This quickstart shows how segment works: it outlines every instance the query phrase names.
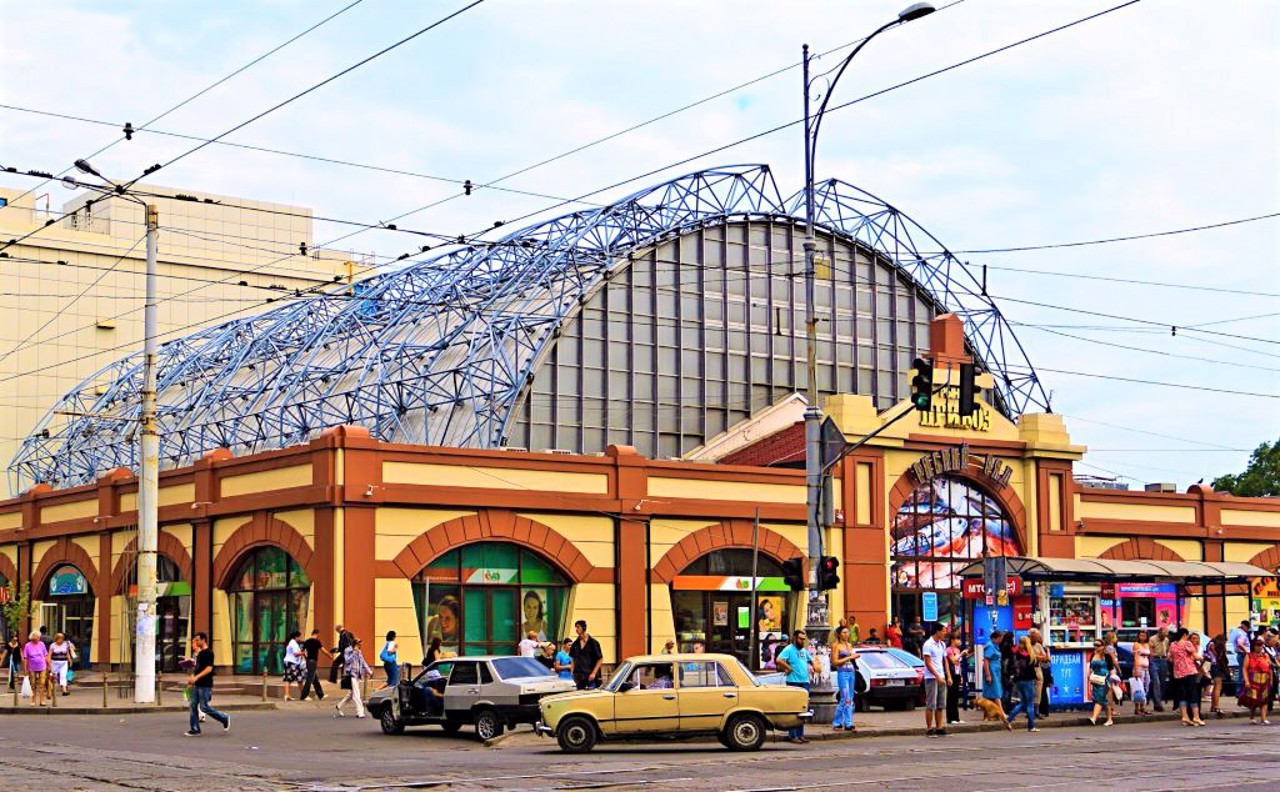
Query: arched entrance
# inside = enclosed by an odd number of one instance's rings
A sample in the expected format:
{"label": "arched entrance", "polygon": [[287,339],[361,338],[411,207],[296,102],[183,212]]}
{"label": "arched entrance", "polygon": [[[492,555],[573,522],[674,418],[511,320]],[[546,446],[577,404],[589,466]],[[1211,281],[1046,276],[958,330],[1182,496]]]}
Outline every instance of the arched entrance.
{"label": "arched entrance", "polygon": [[536,631],[541,640],[558,641],[565,636],[564,616],[570,584],[568,578],[542,555],[517,544],[505,542],[478,542],[448,551],[433,560],[412,578],[414,601],[425,646],[438,636],[444,649],[463,655],[512,654],[525,632]]}
{"label": "arched entrance", "polygon": [[260,673],[264,670],[273,675],[283,673],[283,652],[291,630],[301,630],[306,626],[310,578],[290,553],[276,546],[264,545],[251,550],[241,558],[227,586],[232,620],[232,654],[235,673]]}
{"label": "arched entrance", "polygon": [[[693,560],[671,580],[672,607],[678,650],[683,652],[700,651],[733,654],[753,668],[771,667],[787,622],[786,606],[788,589],[783,580],[784,572],[779,562],[764,553],[759,553],[756,569],[756,608],[752,611],[753,550],[740,548],[724,548],[711,551]],[[751,634],[754,629],[757,633],[759,652],[757,657],[751,657]]]}
{"label": "arched entrance", "polygon": [[43,597],[37,627],[43,627],[47,636],[61,631],[76,647],[82,663],[93,657],[92,648],[94,621],[95,594],[85,574],[74,564],[62,564],[54,569],[49,576],[46,591],[34,593],[32,598]]}

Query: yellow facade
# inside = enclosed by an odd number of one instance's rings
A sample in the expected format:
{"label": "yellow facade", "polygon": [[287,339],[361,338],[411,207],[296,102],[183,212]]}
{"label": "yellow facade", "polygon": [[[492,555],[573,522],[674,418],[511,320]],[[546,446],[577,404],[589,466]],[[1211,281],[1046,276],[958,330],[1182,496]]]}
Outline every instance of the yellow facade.
{"label": "yellow facade", "polygon": [[456,518],[473,515],[474,511],[428,509],[394,508],[378,508],[375,514],[376,537],[375,558],[384,561],[391,561],[416,538],[432,528]]}
{"label": "yellow facade", "polygon": [[411,484],[493,489],[522,489],[538,491],[591,494],[606,494],[608,490],[608,476],[604,474],[574,473],[525,469],[385,461],[382,466],[383,482],[391,484]]}
{"label": "yellow facade", "polygon": [[1224,508],[1221,512],[1221,521],[1223,525],[1231,525],[1270,528],[1280,528],[1280,512],[1247,511],[1236,509],[1228,509]]}
{"label": "yellow facade", "polygon": [[308,486],[312,483],[312,469],[310,465],[298,465],[289,467],[228,477],[221,480],[221,496],[226,497],[299,487]]}
{"label": "yellow facade", "polygon": [[803,485],[765,484],[747,482],[709,481],[681,478],[650,477],[648,495],[659,498],[699,498],[757,503],[803,504],[805,500],[805,489]]}

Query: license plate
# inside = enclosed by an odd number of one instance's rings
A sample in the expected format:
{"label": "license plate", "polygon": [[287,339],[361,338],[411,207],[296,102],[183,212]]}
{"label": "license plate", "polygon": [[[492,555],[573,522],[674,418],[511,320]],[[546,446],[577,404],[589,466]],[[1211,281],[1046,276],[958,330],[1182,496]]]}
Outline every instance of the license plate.
{"label": "license plate", "polygon": [[885,684],[888,686],[902,686],[906,685],[905,680],[897,679],[888,679]]}

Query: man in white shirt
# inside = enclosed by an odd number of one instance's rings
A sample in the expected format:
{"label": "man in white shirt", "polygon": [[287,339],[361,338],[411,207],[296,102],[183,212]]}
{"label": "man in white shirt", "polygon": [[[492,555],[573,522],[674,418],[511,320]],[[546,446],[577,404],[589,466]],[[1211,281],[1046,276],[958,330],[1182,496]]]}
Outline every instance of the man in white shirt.
{"label": "man in white shirt", "polygon": [[538,638],[538,633],[535,631],[530,631],[526,634],[526,638],[520,641],[518,645],[518,652],[520,656],[534,658],[541,647]]}
{"label": "man in white shirt", "polygon": [[924,642],[921,653],[925,666],[925,713],[927,737],[944,736],[948,733],[944,729],[947,689],[951,682],[951,672],[946,657],[946,642],[947,626],[940,621],[933,625],[931,636]]}
{"label": "man in white shirt", "polygon": [[1251,639],[1251,624],[1249,620],[1243,620],[1238,627],[1232,629],[1228,638],[1229,645],[1234,649],[1237,663],[1232,672],[1238,689],[1243,682],[1242,669],[1250,651]]}

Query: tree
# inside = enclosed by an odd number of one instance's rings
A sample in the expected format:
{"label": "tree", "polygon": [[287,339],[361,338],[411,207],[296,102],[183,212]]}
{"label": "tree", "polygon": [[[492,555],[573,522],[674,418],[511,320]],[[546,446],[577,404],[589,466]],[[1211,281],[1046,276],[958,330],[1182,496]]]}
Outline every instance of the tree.
{"label": "tree", "polygon": [[1230,474],[1219,477],[1212,482],[1215,490],[1247,497],[1280,496],[1280,439],[1274,443],[1262,443],[1253,451],[1246,470],[1238,475]]}
{"label": "tree", "polygon": [[[30,582],[23,582],[17,594],[12,594],[9,600],[2,605],[3,617],[7,626],[7,635],[15,635],[19,631],[22,619],[29,615],[30,607]],[[9,588],[13,589],[13,583]]]}

